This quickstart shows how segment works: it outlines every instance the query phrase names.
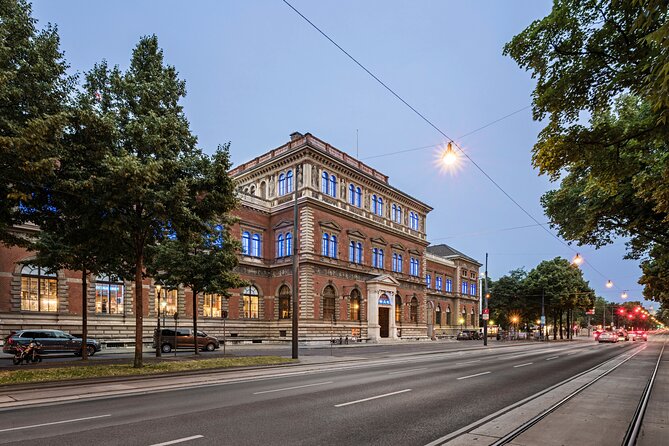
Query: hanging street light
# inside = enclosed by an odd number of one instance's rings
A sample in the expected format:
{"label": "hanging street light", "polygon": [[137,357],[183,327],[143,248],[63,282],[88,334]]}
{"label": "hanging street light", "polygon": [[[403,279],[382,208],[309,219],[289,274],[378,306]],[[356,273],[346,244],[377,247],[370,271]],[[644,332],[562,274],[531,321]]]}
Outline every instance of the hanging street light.
{"label": "hanging street light", "polygon": [[578,266],[579,265],[580,265],[583,263],[583,259],[580,255],[580,253],[577,253],[575,257],[572,259],[572,263]]}
{"label": "hanging street light", "polygon": [[608,280],[607,284],[606,282],[606,287],[608,288],[612,288],[613,286],[613,284],[611,280]]}

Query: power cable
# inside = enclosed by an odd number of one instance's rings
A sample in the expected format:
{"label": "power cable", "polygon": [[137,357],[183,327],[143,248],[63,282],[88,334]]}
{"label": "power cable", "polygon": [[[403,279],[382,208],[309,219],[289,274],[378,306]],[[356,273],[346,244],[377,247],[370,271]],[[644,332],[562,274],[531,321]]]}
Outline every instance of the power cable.
{"label": "power cable", "polygon": [[[430,120],[391,88],[348,52],[323,31],[290,3],[286,0],[281,0],[290,8],[324,37],[329,41],[357,65],[395,97],[424,121],[456,147],[463,155],[467,159],[501,192],[518,208],[552,237],[572,251],[578,253],[571,245],[560,238],[545,227],[504,189],[449,136]],[[585,264],[587,264],[605,280],[609,279],[604,275],[588,261],[583,259]]]}

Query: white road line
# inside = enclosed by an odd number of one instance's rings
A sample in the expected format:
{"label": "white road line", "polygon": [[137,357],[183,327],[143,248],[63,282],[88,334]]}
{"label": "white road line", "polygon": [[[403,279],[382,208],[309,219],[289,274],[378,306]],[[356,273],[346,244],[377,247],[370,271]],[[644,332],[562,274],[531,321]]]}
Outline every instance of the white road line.
{"label": "white road line", "polygon": [[580,353],[578,352],[572,352],[567,354],[568,355],[573,355],[577,353]]}
{"label": "white road line", "polygon": [[534,363],[530,362],[528,363],[521,364],[519,365],[515,365],[514,368],[524,367],[525,366],[531,365]]}
{"label": "white road line", "polygon": [[354,404],[368,401],[376,399],[385,397],[399,394],[411,391],[413,389],[406,389],[399,391],[385,394],[367,398],[363,399],[335,405],[334,407],[342,407]]}
{"label": "white road line", "polygon": [[328,382],[324,382],[309,384],[298,386],[283,388],[270,390],[255,392],[252,394],[256,395],[270,393],[297,389],[316,386],[328,384],[332,384],[334,382],[330,381],[326,381]]}
{"label": "white road line", "polygon": [[485,371],[487,372],[477,373],[479,374],[470,375],[462,377],[457,378],[457,380],[459,380],[466,379],[483,375],[489,374],[492,372],[488,371]]}
{"label": "white road line", "polygon": [[558,356],[555,356],[551,357],[544,359],[547,361],[552,360],[560,357]]}
{"label": "white road line", "polygon": [[165,442],[154,444],[150,446],[165,446],[184,442],[196,439],[203,438],[203,435],[195,435],[195,436],[180,438],[182,439],[177,439]]}
{"label": "white road line", "polygon": [[95,419],[99,418],[110,417],[112,414],[103,415],[87,417],[74,419],[51,422],[25,426],[9,428],[4,429],[0,429],[0,432],[5,432],[26,429],[47,426],[55,425],[59,424],[70,423],[79,421]]}
{"label": "white road line", "polygon": [[413,372],[418,371],[425,370],[429,369],[426,367],[422,367],[424,368],[416,368],[412,369],[402,370],[391,372],[388,373],[388,375],[393,375],[397,374]]}
{"label": "white road line", "polygon": [[482,360],[471,360],[473,361],[459,362],[455,364],[458,365],[468,364],[480,362]]}

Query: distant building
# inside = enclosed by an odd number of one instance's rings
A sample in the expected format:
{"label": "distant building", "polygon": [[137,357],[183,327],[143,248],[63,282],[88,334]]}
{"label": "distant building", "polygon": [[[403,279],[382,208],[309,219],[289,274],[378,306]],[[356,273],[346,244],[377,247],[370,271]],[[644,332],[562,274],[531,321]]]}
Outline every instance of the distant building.
{"label": "distant building", "polygon": [[[238,272],[251,285],[232,291],[229,300],[217,295],[199,295],[199,327],[216,336],[223,336],[223,315],[227,314],[226,337],[232,340],[288,341],[291,334],[293,245],[297,239],[300,341],[327,341],[333,337],[352,338],[375,342],[403,338],[425,338],[453,335],[462,327],[478,328],[478,270],[480,263],[446,245],[428,246],[425,221],[432,207],[389,185],[388,177],[310,134],[293,133],[289,142],[232,170],[230,174],[238,182],[240,206],[236,213],[240,221],[231,230],[243,242]],[[0,335],[19,328],[61,328],[77,334],[80,330],[81,300],[80,274],[70,271],[46,272],[30,266],[30,254],[17,247],[0,247]],[[134,318],[132,312],[133,284],[108,277],[92,277],[88,293],[90,336],[111,342],[125,343],[133,340]],[[160,298],[166,300],[167,325],[174,323],[173,314],[179,312],[181,325],[188,325],[192,296],[188,289],[162,291]],[[158,305],[156,289],[150,280],[145,280],[145,337],[150,339]],[[295,193],[297,193],[299,237],[292,233]],[[24,226],[16,231],[37,231],[36,227]]]}

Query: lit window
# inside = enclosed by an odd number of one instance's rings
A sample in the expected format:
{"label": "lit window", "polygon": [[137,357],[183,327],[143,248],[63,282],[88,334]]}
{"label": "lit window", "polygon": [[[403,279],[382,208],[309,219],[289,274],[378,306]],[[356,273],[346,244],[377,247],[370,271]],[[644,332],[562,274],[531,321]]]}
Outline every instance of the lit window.
{"label": "lit window", "polygon": [[361,321],[361,300],[359,291],[356,289],[351,290],[350,307],[350,321]]}
{"label": "lit window", "polygon": [[323,320],[328,321],[335,320],[335,291],[332,286],[328,285],[323,292]]}
{"label": "lit window", "polygon": [[397,323],[401,323],[402,309],[402,301],[400,295],[398,294],[395,299],[395,320]]}
{"label": "lit window", "polygon": [[243,296],[243,312],[244,318],[251,319],[259,319],[259,294],[257,288],[253,286],[249,286],[244,289]]}
{"label": "lit window", "polygon": [[291,295],[290,290],[287,285],[283,285],[279,291],[279,319],[290,319],[290,301]]}
{"label": "lit window", "polygon": [[[178,291],[175,289],[163,289],[159,297],[156,293],[155,308],[160,308],[161,314],[166,315],[174,315],[178,310]],[[166,302],[164,307],[160,307],[160,301]]]}
{"label": "lit window", "polygon": [[42,268],[29,265],[24,265],[21,271],[21,310],[26,311],[53,312],[57,312],[57,277],[55,273],[48,272]]}
{"label": "lit window", "polygon": [[221,295],[217,294],[204,294],[203,315],[205,317],[212,317],[219,318],[221,317],[222,303],[222,299]]}
{"label": "lit window", "polygon": [[124,314],[124,287],[123,282],[115,278],[108,276],[98,276],[95,285],[96,289],[95,314]]}

